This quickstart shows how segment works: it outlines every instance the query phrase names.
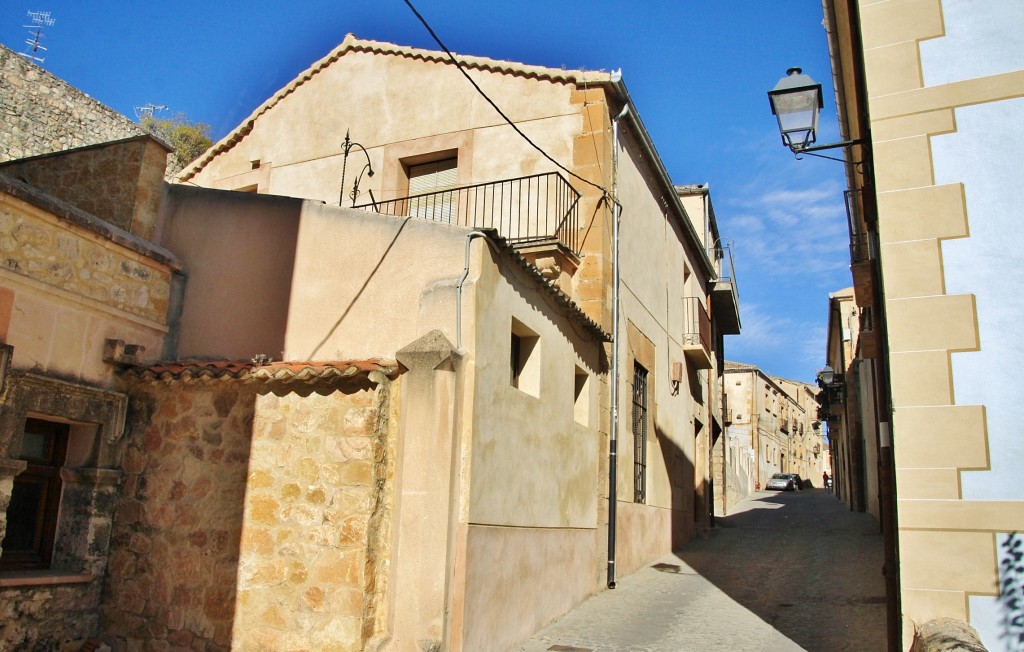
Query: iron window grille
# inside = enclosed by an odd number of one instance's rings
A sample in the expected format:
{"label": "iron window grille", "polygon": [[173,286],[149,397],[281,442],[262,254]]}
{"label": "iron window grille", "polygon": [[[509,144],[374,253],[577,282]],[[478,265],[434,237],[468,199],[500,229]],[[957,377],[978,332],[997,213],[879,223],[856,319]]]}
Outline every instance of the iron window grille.
{"label": "iron window grille", "polygon": [[648,393],[647,388],[648,370],[638,363],[634,362],[632,426],[634,438],[634,503],[646,503],[646,468],[647,446],[648,412]]}

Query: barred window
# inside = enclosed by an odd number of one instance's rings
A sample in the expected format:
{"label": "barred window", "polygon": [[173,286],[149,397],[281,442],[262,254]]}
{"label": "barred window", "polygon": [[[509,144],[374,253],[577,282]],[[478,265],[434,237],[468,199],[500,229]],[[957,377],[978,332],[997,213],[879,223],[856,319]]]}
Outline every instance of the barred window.
{"label": "barred window", "polygon": [[647,384],[648,370],[638,363],[634,362],[633,393],[632,426],[634,441],[634,503],[646,503],[646,468],[648,417],[648,395]]}

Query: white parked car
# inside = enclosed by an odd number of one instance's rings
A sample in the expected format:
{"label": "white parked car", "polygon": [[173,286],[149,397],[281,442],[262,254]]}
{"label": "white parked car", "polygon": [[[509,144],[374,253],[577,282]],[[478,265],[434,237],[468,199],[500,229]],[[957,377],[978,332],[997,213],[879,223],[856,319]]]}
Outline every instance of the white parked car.
{"label": "white parked car", "polygon": [[783,473],[776,473],[769,480],[766,485],[766,490],[772,490],[793,491],[801,488],[801,479],[797,474]]}

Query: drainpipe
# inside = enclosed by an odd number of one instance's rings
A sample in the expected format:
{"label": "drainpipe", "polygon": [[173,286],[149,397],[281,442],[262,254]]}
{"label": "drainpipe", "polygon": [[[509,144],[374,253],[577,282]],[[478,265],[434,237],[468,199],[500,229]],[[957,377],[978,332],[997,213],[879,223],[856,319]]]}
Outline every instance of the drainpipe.
{"label": "drainpipe", "polygon": [[611,373],[612,377],[611,392],[612,413],[611,418],[609,458],[609,509],[607,587],[613,590],[616,586],[615,562],[617,491],[617,445],[619,394],[619,367],[620,349],[619,345],[620,283],[620,246],[619,227],[621,208],[617,194],[618,186],[617,181],[619,130],[619,121],[630,113],[630,106],[628,102],[613,120],[613,160],[612,183],[613,221],[613,260],[614,272],[613,303],[612,352]]}
{"label": "drainpipe", "polygon": [[481,237],[487,239],[487,234],[480,231],[473,231],[466,235],[465,250],[465,262],[464,269],[457,283],[456,314],[456,326],[457,340],[456,344],[457,350],[462,351],[462,310],[461,306],[463,285],[469,273],[470,263],[470,245],[473,238]]}

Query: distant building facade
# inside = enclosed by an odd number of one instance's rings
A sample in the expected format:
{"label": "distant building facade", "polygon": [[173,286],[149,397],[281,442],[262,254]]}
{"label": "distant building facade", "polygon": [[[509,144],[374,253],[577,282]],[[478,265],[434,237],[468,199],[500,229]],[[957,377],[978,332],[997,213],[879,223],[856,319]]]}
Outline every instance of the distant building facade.
{"label": "distant building facade", "polygon": [[730,422],[726,429],[726,443],[723,462],[726,484],[726,501],[717,505],[721,513],[727,513],[735,504],[763,488],[774,473],[797,473],[812,486],[821,486],[821,473],[825,470],[823,433],[817,415],[816,392],[805,383],[768,376],[755,365],[726,361],[724,378],[724,391],[730,411]]}

